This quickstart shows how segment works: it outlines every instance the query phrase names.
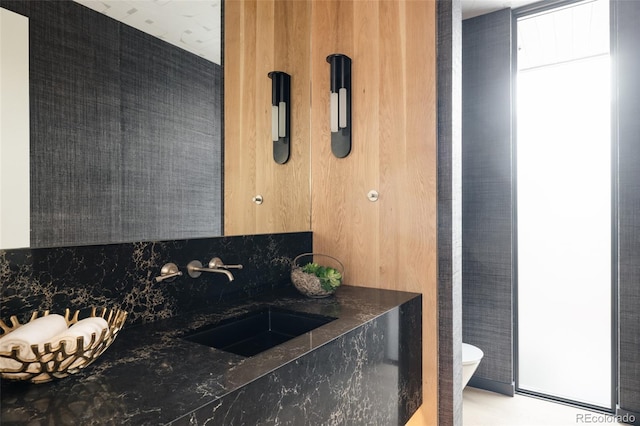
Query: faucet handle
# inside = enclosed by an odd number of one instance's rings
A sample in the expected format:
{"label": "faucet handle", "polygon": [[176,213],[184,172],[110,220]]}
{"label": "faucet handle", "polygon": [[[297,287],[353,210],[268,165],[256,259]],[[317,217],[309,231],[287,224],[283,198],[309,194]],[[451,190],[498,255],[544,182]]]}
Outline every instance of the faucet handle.
{"label": "faucet handle", "polygon": [[210,260],[208,267],[212,269],[217,269],[221,268],[226,269],[243,269],[243,265],[242,264],[232,265],[225,265],[221,259],[217,257],[215,257]]}
{"label": "faucet handle", "polygon": [[161,282],[165,280],[169,280],[171,281],[177,277],[182,275],[182,272],[180,271],[175,263],[166,263],[161,269],[160,275],[155,278],[156,282]]}

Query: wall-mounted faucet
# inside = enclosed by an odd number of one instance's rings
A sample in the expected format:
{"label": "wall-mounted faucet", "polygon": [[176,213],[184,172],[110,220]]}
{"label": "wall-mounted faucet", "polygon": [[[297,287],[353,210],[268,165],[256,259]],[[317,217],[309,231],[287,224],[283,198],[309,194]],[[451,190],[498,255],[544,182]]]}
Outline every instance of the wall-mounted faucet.
{"label": "wall-mounted faucet", "polygon": [[180,271],[175,263],[166,263],[161,269],[160,275],[155,278],[156,282],[160,282],[166,280],[171,281],[177,277],[182,275],[182,272]]}
{"label": "wall-mounted faucet", "polygon": [[228,269],[241,269],[244,267],[240,264],[236,265],[225,265],[220,258],[214,256],[208,264],[208,268],[203,267],[202,263],[200,261],[196,260],[191,261],[187,266],[187,270],[190,277],[195,278],[199,277],[202,272],[206,272],[221,273],[226,275],[229,281],[233,281],[234,277]]}

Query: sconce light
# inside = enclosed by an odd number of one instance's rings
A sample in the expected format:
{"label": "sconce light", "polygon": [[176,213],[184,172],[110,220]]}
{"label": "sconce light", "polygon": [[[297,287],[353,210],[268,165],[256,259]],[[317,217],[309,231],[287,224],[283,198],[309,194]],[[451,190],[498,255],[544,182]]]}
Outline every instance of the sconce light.
{"label": "sconce light", "polygon": [[341,54],[331,54],[326,59],[330,66],[330,116],[331,138],[331,146],[333,154],[339,158],[343,158],[350,154],[351,146],[352,123],[351,114],[351,60],[348,56]]}
{"label": "sconce light", "polygon": [[282,165],[288,161],[290,154],[290,79],[290,75],[284,72],[278,71],[273,71],[268,73],[268,77],[272,79],[272,127],[273,157],[275,162]]}

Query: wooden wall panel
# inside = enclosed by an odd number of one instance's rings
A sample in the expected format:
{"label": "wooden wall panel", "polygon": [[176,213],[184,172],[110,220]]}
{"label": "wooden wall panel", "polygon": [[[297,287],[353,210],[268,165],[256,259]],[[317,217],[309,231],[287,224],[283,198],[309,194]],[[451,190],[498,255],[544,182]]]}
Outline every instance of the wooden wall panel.
{"label": "wooden wall panel", "polygon": [[250,43],[255,41],[255,3],[232,1],[225,1],[225,36],[224,82],[225,90],[224,113],[225,118],[224,167],[225,175],[224,202],[225,206],[224,219],[224,234],[242,233],[242,225],[252,229],[255,225],[255,209],[244,199],[255,190],[255,140],[248,140],[244,133],[255,127],[249,123],[250,116],[243,115],[243,108],[251,100],[247,98],[255,88],[255,84],[245,80],[244,74],[253,74],[253,70],[247,70],[255,54],[255,47]]}
{"label": "wooden wall panel", "polygon": [[[328,0],[312,2],[312,109],[311,113],[312,169],[312,229],[314,233],[314,251],[331,254],[343,260],[346,266],[345,283],[351,285],[384,288],[419,292],[423,294],[423,367],[424,401],[420,416],[424,424],[437,424],[437,345],[436,156],[436,34],[434,1],[387,1]],[[331,53],[342,53],[352,57],[353,103],[353,146],[351,154],[342,160],[331,155],[328,113],[329,67],[324,58]],[[367,200],[367,191],[376,189],[381,197],[374,203]]]}
{"label": "wooden wall panel", "polygon": [[[310,2],[290,0],[226,0],[225,5],[225,198],[224,235],[286,232],[310,230],[310,187],[309,120],[310,14]],[[285,165],[279,165],[273,161],[271,134],[271,81],[266,74],[273,70],[284,71],[291,75],[292,92],[291,119],[291,158]],[[263,195],[264,203],[260,206],[252,202],[252,197],[258,194]]]}

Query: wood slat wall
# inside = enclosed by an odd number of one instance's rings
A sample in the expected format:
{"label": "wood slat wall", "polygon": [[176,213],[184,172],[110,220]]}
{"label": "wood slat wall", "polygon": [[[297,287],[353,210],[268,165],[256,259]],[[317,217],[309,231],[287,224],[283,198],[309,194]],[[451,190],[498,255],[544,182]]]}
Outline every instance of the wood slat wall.
{"label": "wood slat wall", "polygon": [[[436,165],[436,34],[434,1],[382,1],[328,0],[312,2],[312,111],[311,115],[312,167],[312,228],[314,235],[314,251],[331,254],[341,259],[346,267],[345,284],[420,292],[423,296],[423,360],[424,404],[420,414],[423,424],[437,424],[437,336]],[[353,145],[351,154],[342,160],[331,155],[328,109],[329,99],[329,65],[324,58],[331,53],[342,53],[352,57],[353,111]],[[367,192],[373,189],[380,193],[378,202],[369,202]]]}
{"label": "wood slat wall", "polygon": [[[310,230],[310,164],[309,160],[310,96],[309,86],[310,48],[310,3],[306,1],[255,0],[251,1],[226,0],[225,5],[225,197],[224,234],[229,235],[305,231]],[[283,165],[273,162],[271,135],[271,81],[266,74],[275,70],[287,72],[291,75],[291,160]],[[252,202],[252,197],[258,194],[263,195],[264,203],[259,205]]]}

